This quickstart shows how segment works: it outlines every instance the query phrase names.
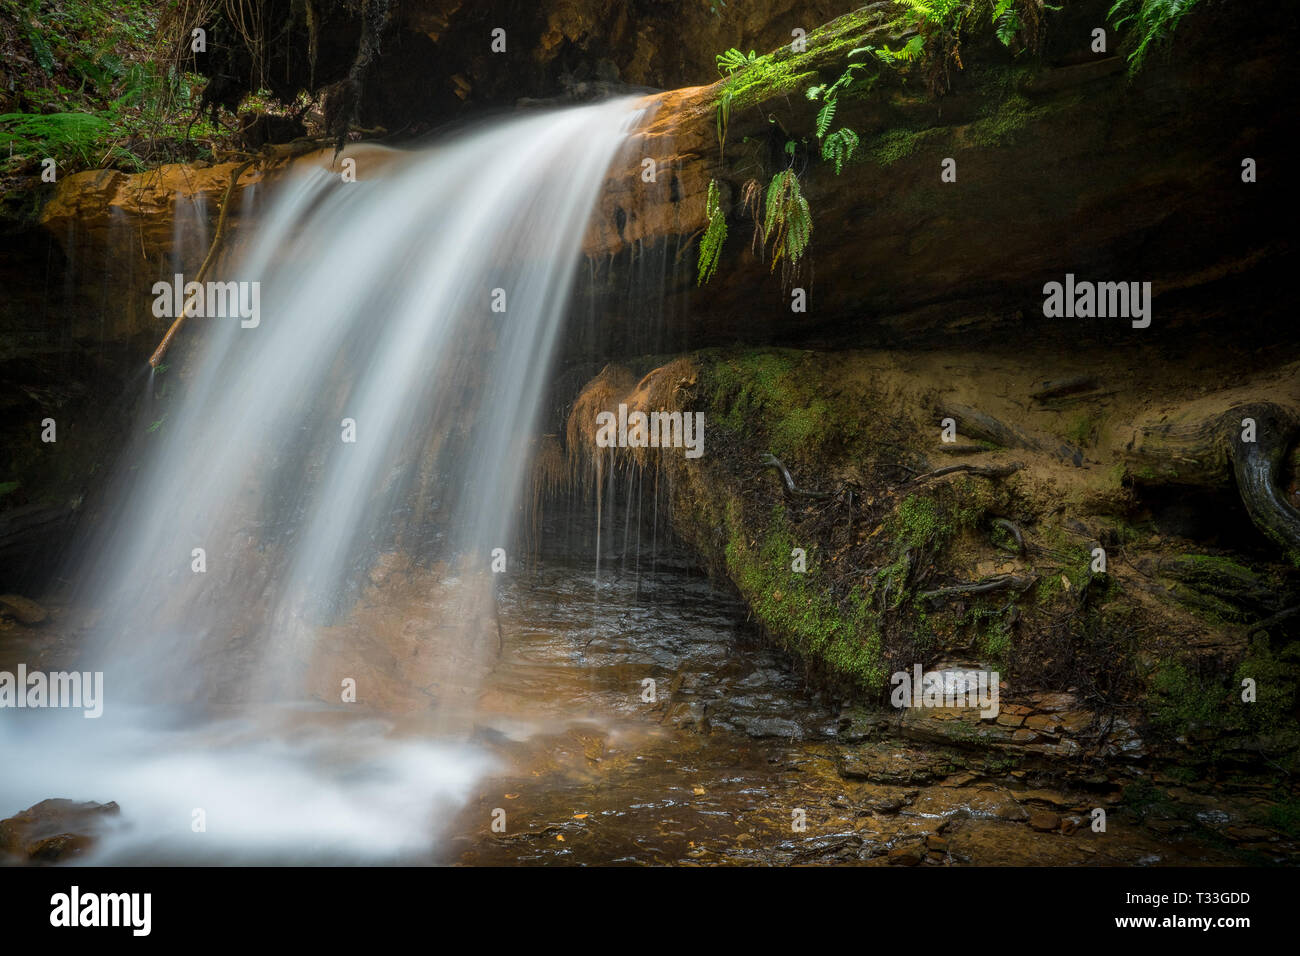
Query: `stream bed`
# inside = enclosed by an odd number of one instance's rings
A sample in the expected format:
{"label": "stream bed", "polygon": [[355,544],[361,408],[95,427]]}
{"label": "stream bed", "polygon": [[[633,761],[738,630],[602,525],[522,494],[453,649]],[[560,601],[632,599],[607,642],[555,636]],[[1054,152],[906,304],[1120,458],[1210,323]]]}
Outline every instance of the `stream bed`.
{"label": "stream bed", "polygon": [[[652,576],[610,573],[597,585],[588,568],[546,563],[502,596],[502,657],[484,684],[476,742],[494,752],[502,769],[484,778],[445,834],[440,862],[468,864],[928,864],[1205,864],[1233,862],[1228,852],[1184,833],[1157,833],[1110,813],[1106,833],[1092,832],[1090,809],[1115,807],[1120,793],[1103,782],[1088,792],[1058,791],[1025,770],[994,777],[970,770],[962,754],[910,742],[892,731],[889,716],[846,709],[810,691],[785,657],[762,643],[744,623],[744,607],[683,566],[661,565]],[[493,811],[504,811],[504,832],[493,832]],[[645,679],[655,680],[655,700],[647,700]]]}

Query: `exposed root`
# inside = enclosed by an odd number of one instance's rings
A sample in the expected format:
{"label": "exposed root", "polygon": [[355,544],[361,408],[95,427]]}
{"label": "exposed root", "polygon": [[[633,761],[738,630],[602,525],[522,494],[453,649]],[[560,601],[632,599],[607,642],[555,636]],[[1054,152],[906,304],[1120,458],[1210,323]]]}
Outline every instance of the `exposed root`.
{"label": "exposed root", "polygon": [[1034,583],[1037,577],[1031,576],[1002,575],[978,582],[944,587],[928,591],[919,592],[918,597],[925,600],[940,601],[954,597],[976,595],[1008,590],[1022,591]]}
{"label": "exposed root", "polygon": [[964,472],[992,479],[998,479],[1010,476],[1024,467],[1019,461],[1005,465],[979,466],[966,463],[949,466],[927,473],[916,476],[912,481],[919,482],[929,479]]}
{"label": "exposed root", "polygon": [[1016,544],[1015,553],[1023,554],[1025,550],[1025,541],[1021,530],[1018,525],[1008,519],[999,517],[993,519],[993,523],[996,527],[1000,527],[1007,531],[1011,534]]}
{"label": "exposed root", "polygon": [[791,474],[786,466],[775,456],[770,453],[766,453],[760,456],[760,461],[766,466],[776,468],[782,476],[784,488],[788,495],[816,499],[825,499],[833,496],[832,492],[820,492],[801,489],[797,487]]}

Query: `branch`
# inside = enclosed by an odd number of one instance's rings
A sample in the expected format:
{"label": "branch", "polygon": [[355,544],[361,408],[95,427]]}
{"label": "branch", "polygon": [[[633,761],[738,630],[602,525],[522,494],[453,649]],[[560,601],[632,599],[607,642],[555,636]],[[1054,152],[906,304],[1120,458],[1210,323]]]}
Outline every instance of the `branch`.
{"label": "branch", "polygon": [[[232,171],[231,179],[224,196],[216,230],[206,256],[194,281],[199,283],[203,282],[215,259],[217,250],[223,238],[231,198],[240,177],[257,160],[249,159]],[[161,362],[171,342],[188,314],[188,300],[180,313],[168,330],[149,360],[149,366],[156,369]]]}

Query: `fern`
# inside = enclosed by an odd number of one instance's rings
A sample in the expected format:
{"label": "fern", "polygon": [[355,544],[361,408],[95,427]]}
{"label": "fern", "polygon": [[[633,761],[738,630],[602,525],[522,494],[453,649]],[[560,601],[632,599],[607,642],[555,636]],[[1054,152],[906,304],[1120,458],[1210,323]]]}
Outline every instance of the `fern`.
{"label": "fern", "polygon": [[0,150],[36,156],[66,156],[70,154],[85,162],[90,162],[92,150],[109,129],[109,123],[103,116],[93,113],[67,113],[46,114],[11,113],[0,115]]}
{"label": "fern", "polygon": [[764,229],[764,242],[772,241],[773,254],[772,269],[776,268],[777,262],[783,262],[783,278],[790,280],[806,250],[811,236],[812,224],[809,206],[802,194],[798,178],[791,168],[774,176],[767,190]]}
{"label": "fern", "polygon": [[750,51],[748,57],[733,47],[724,53],[715,56],[715,61],[720,75],[727,76],[754,63],[757,58],[755,51]]}
{"label": "fern", "polygon": [[715,273],[723,244],[727,235],[727,224],[721,208],[719,191],[716,180],[711,180],[709,186],[706,199],[706,214],[708,225],[701,240],[698,257],[697,285],[702,285]]}
{"label": "fern", "polygon": [[1130,72],[1136,73],[1143,65],[1151,50],[1168,43],[1180,22],[1197,4],[1198,0],[1117,0],[1107,14],[1117,29],[1131,23],[1138,34],[1137,44],[1129,55]]}
{"label": "fern", "polygon": [[817,114],[816,123],[816,135],[820,141],[826,134],[834,117],[837,104],[837,98],[829,98],[824,104]]}
{"label": "fern", "polygon": [[830,136],[823,140],[821,154],[823,159],[834,162],[837,176],[841,172],[843,165],[849,159],[859,143],[859,137],[852,129],[845,127],[838,130]]}

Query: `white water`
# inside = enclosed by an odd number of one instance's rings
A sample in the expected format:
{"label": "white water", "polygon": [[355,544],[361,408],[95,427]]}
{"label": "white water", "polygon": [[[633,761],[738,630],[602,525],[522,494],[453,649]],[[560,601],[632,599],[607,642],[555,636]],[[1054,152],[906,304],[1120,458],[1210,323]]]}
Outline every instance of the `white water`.
{"label": "white water", "polygon": [[[486,655],[481,619],[493,548],[510,549],[527,446],[588,222],[604,174],[639,114],[623,101],[512,120],[420,152],[358,154],[358,182],[318,168],[273,185],[275,196],[220,279],[261,282],[261,325],[242,329],[238,318],[191,318],[181,335],[202,338],[200,357],[156,376],[173,390],[164,421],[122,473],[118,506],[73,577],[85,589],[76,603],[100,611],[83,668],[105,671],[105,717],[86,721],[79,712],[10,711],[0,728],[0,818],[52,796],[121,803],[124,823],[92,861],[404,859],[428,850],[442,818],[464,798],[489,761],[455,737],[431,737],[427,718],[451,699],[472,699],[473,665]],[[443,593],[418,605],[411,659],[334,656],[321,645],[322,627],[346,624],[380,554],[413,556]],[[411,692],[430,695],[420,734],[400,733],[371,706],[391,680],[409,716]],[[341,680],[357,678],[359,705],[339,703]],[[490,310],[496,288],[506,292],[505,314]],[[343,419],[355,420],[356,443],[343,442]],[[206,552],[206,572],[191,570],[196,547]],[[206,813],[206,833],[191,828],[195,808]],[[448,646],[433,639],[450,628],[460,633]]]}

